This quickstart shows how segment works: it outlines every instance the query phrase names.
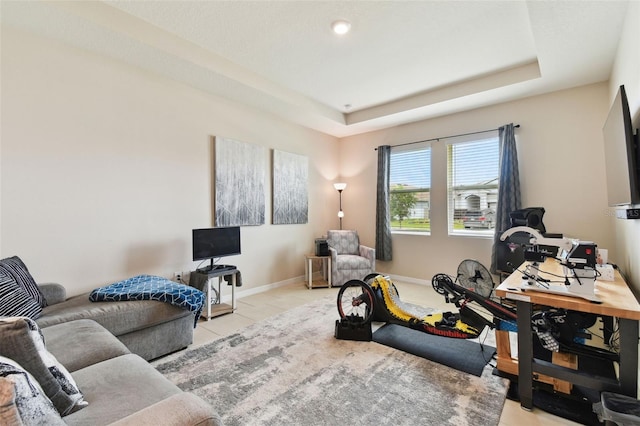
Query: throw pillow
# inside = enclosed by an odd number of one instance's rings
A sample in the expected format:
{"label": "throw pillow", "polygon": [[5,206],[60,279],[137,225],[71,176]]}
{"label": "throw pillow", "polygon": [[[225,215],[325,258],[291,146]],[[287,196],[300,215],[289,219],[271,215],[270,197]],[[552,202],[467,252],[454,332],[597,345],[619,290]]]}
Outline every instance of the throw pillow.
{"label": "throw pillow", "polygon": [[42,307],[24,290],[7,271],[0,267],[0,316],[25,316],[36,320],[40,315],[42,311]]}
{"label": "throw pillow", "polygon": [[[20,414],[15,404],[15,387],[13,382],[0,376],[0,424],[7,425],[22,425],[22,422],[20,418]],[[6,364],[0,364],[0,370],[2,370]]]}
{"label": "throw pillow", "polygon": [[0,260],[0,269],[3,269],[10,274],[19,285],[43,308],[47,305],[46,300],[26,266],[18,256],[11,257]]}
{"label": "throw pillow", "polygon": [[46,349],[43,336],[36,322],[26,317],[14,317],[10,318],[0,318],[0,334],[2,338],[0,345],[0,355],[16,360],[38,381],[49,398],[62,416],[69,414],[82,408],[88,404],[79,390],[75,381],[66,368]]}
{"label": "throw pillow", "polygon": [[45,395],[37,381],[14,360],[0,356],[0,424],[7,425],[22,425],[26,426],[47,425],[61,425],[65,424],[51,402]]}

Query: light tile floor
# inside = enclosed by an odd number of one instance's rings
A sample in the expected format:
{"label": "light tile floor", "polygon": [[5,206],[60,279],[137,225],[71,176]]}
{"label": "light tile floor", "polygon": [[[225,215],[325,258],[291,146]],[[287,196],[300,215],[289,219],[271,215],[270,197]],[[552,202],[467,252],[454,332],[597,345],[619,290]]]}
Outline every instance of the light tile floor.
{"label": "light tile floor", "polygon": [[[200,320],[194,332],[194,345],[199,345],[229,334],[249,325],[329,294],[337,295],[338,288],[315,288],[310,290],[302,283],[283,287],[257,294],[237,299],[237,309],[235,313],[214,318],[210,321]],[[531,411],[523,410],[517,402],[507,400],[503,409],[499,426],[535,426],[578,425],[578,424],[553,415],[536,408]],[[446,303],[443,296],[436,293],[430,286],[408,283],[394,282],[403,301],[436,309],[449,310],[455,310],[455,306]],[[336,319],[338,319],[337,308]]]}

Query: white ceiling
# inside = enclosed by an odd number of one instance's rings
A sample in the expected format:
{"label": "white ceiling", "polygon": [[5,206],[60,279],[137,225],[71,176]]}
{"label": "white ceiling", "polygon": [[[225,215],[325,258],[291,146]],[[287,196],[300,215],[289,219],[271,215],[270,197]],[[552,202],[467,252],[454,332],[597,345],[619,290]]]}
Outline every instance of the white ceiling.
{"label": "white ceiling", "polygon": [[[29,2],[4,0],[0,3],[2,24],[14,26],[91,50],[166,76],[218,96],[266,110],[291,121],[339,137],[591,83],[608,80],[629,1],[253,1],[139,1]],[[336,18],[351,21],[351,32],[341,37],[332,33],[330,26]]]}

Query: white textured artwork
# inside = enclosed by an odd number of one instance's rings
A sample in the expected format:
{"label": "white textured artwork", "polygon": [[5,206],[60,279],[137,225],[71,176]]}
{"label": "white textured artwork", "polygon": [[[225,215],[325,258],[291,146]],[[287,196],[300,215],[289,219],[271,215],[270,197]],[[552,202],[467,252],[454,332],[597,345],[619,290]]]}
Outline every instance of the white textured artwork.
{"label": "white textured artwork", "polygon": [[215,180],[214,184],[215,192],[215,226],[261,225],[265,223],[265,182],[267,158],[268,153],[267,148],[222,137],[215,137]]}
{"label": "white textured artwork", "polygon": [[302,224],[308,222],[308,193],[307,189],[308,179],[308,159],[306,156],[275,150],[273,150],[273,224]]}

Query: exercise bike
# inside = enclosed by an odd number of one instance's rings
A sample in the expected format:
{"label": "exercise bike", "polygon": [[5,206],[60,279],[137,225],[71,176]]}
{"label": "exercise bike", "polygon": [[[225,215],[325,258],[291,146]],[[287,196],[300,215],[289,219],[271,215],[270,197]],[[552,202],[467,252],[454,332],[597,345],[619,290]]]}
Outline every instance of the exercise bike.
{"label": "exercise bike", "polygon": [[[437,293],[443,295],[447,303],[452,303],[458,308],[458,312],[432,312],[427,308],[404,302],[400,298],[398,290],[389,277],[379,274],[369,274],[362,280],[350,280],[340,288],[337,298],[337,306],[343,328],[346,324],[352,328],[360,327],[373,321],[397,324],[428,333],[453,338],[469,339],[478,337],[487,326],[492,329],[508,325],[515,332],[517,313],[515,307],[492,298],[494,285],[488,270],[478,262],[473,260],[465,260],[458,266],[458,274],[455,280],[447,274],[436,274],[432,279],[432,286]],[[616,361],[620,358],[616,353],[575,342],[587,334],[585,330],[594,325],[597,318],[595,315],[561,309],[543,308],[533,313],[532,320],[532,328],[544,349],[555,352],[560,351],[592,356]]]}
{"label": "exercise bike", "polygon": [[397,324],[428,333],[447,337],[468,339],[478,337],[486,326],[494,328],[494,321],[473,309],[470,304],[475,303],[490,312],[492,316],[515,323],[516,317],[515,309],[496,302],[487,297],[486,288],[475,285],[468,287],[455,283],[448,275],[438,274],[432,278],[432,285],[438,293],[444,295],[447,302],[452,303],[458,308],[458,312],[430,312],[429,309],[402,301],[396,287],[388,277],[378,274],[369,274],[362,280],[350,280],[341,287],[338,294],[337,307],[342,320],[354,323],[364,323],[373,321]]}

